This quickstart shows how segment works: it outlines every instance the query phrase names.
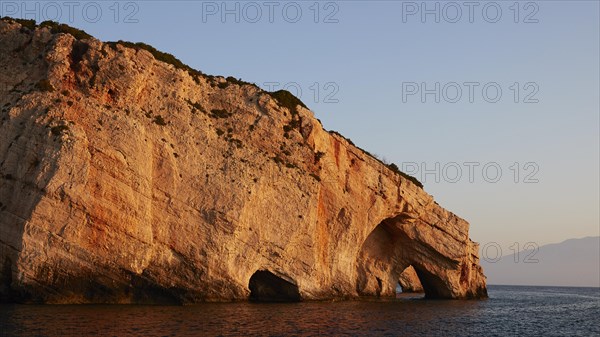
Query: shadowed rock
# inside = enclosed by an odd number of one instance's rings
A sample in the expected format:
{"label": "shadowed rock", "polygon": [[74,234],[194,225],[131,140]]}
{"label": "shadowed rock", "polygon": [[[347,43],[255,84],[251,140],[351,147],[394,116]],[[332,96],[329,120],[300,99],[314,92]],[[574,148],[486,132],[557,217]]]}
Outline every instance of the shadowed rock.
{"label": "shadowed rock", "polygon": [[403,293],[423,293],[424,291],[420,280],[413,266],[409,266],[402,272],[399,278],[399,284],[401,288]]}

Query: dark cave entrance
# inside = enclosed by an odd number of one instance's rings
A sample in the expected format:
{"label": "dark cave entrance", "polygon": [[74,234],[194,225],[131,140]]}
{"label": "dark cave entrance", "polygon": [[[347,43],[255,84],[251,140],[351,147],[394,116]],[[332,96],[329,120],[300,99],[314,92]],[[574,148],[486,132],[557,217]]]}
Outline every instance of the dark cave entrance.
{"label": "dark cave entrance", "polygon": [[252,275],[249,282],[250,297],[248,298],[252,301],[263,302],[297,302],[301,300],[298,286],[289,281],[277,276],[266,270],[259,270]]}
{"label": "dark cave entrance", "polygon": [[415,266],[415,270],[421,283],[423,290],[425,294],[425,298],[432,299],[436,299],[451,298],[451,291],[448,287],[439,276],[432,273],[426,269]]}

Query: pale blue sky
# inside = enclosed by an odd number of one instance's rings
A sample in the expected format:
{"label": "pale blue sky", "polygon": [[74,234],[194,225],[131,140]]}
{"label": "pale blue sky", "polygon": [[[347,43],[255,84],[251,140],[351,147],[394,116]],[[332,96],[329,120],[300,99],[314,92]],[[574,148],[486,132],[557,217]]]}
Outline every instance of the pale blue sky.
{"label": "pale blue sky", "polygon": [[[431,13],[423,23],[419,14],[402,17],[414,2],[390,1],[354,1],[318,2],[319,14],[315,23],[315,1],[274,2],[274,23],[269,22],[268,2],[240,2],[240,23],[230,14],[223,23],[219,13],[207,13],[223,2],[181,1],[120,1],[118,16],[114,1],[82,1],[74,8],[72,24],[103,40],[143,41],[172,54],[205,73],[238,77],[265,87],[265,82],[298,83],[303,91],[302,99],[315,113],[327,129],[338,130],[363,148],[397,163],[425,163],[428,168],[453,162],[461,165],[463,175],[456,184],[449,182],[455,175],[452,168],[436,182],[432,174],[426,177],[425,188],[444,206],[471,222],[471,237],[483,244],[494,240],[507,248],[512,242],[545,244],[570,238],[600,235],[599,218],[599,1],[555,1],[519,2],[519,13],[516,24],[514,1],[477,2],[471,24],[465,2],[456,2],[464,13],[457,23],[446,22],[456,15],[447,2],[440,2],[440,23],[435,23]],[[434,102],[433,95],[428,95],[426,104],[416,95],[402,99],[403,82],[426,83],[427,87],[455,82],[462,86],[464,96],[456,103]],[[488,82],[496,82],[504,92],[497,103],[484,102],[481,87]],[[503,174],[497,183],[487,182],[494,174],[483,178],[481,168],[487,163],[497,163]],[[1,0],[1,15],[34,17],[9,3],[22,3]],[[38,10],[29,1],[28,8],[43,19],[55,16],[56,9],[41,1]],[[524,96],[535,88],[522,89],[527,82],[535,82],[539,103],[523,103]],[[464,82],[479,82],[473,103],[469,103]],[[472,184],[468,179],[468,168],[463,162],[478,162]],[[53,1],[62,9],[60,21],[69,23],[67,4]],[[513,103],[514,81],[521,85],[519,103]],[[322,100],[336,88],[340,90],[332,98],[340,101],[326,104]],[[533,177],[538,183],[524,183],[524,175],[539,169]],[[262,16],[257,23],[247,22],[255,17],[255,4],[261,8]],[[518,161],[520,169],[519,184],[514,180],[514,163]],[[495,17],[495,7],[501,8],[502,14],[497,23],[487,23]],[[313,95],[316,81],[320,87],[320,99],[316,103]],[[296,7],[303,9],[297,23],[285,22],[294,19]],[[89,22],[98,7],[103,11],[97,22]],[[135,23],[124,22],[133,11]],[[228,8],[234,8],[236,1],[227,1]],[[427,1],[428,8],[434,8],[436,1]],[[488,17],[481,13],[484,6],[488,7]],[[523,23],[527,18],[539,21],[535,23]],[[83,6],[88,12],[88,21],[83,16]],[[285,5],[288,11],[286,18],[281,11]],[[328,81],[336,84],[324,89]]]}

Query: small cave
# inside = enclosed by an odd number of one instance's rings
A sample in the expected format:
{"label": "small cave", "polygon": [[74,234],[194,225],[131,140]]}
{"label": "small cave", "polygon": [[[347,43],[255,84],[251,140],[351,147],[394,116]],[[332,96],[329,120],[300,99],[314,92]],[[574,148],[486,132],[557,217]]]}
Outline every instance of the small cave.
{"label": "small cave", "polygon": [[249,300],[257,302],[297,302],[301,300],[298,286],[289,281],[277,276],[266,270],[259,270],[252,275],[249,282],[250,295]]}
{"label": "small cave", "polygon": [[427,269],[415,266],[414,268],[422,285],[425,294],[425,298],[430,299],[435,299],[452,298],[451,290],[447,286],[440,277],[428,271]]}

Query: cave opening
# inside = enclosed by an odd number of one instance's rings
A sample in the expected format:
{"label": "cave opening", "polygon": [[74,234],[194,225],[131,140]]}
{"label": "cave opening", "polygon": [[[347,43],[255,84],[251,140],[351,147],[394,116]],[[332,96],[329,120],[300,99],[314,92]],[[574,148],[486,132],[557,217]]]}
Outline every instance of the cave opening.
{"label": "cave opening", "polygon": [[249,287],[250,293],[249,300],[257,302],[297,302],[301,300],[299,289],[297,285],[274,274],[267,270],[259,270],[252,275],[249,281]]}
{"label": "cave opening", "polygon": [[445,285],[443,281],[439,276],[434,274],[425,268],[418,266],[414,266],[414,268],[422,285],[423,290],[425,294],[425,298],[432,299],[451,298],[451,292],[449,288]]}
{"label": "cave opening", "polygon": [[403,253],[404,248],[403,239],[399,230],[392,221],[389,219],[382,222],[371,232],[363,243],[357,262],[357,282],[356,287],[357,293],[361,296],[388,297],[396,297],[396,285],[398,282],[400,274],[405,268]]}

